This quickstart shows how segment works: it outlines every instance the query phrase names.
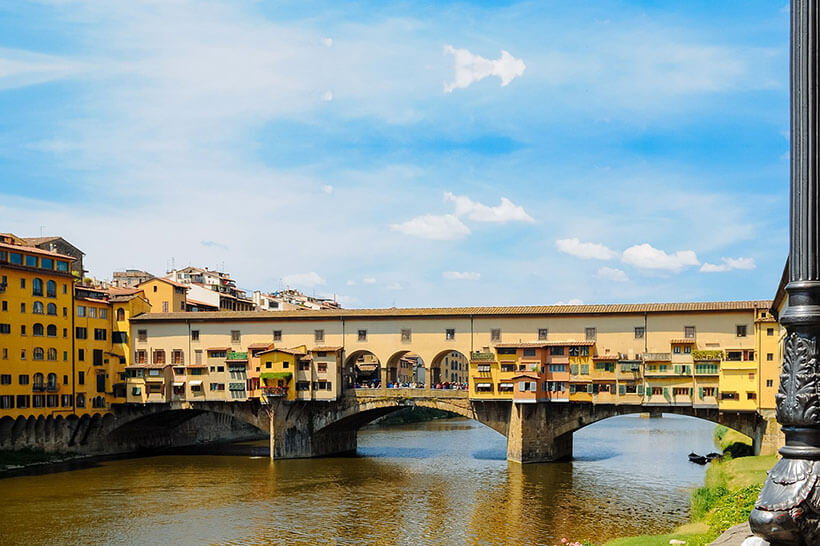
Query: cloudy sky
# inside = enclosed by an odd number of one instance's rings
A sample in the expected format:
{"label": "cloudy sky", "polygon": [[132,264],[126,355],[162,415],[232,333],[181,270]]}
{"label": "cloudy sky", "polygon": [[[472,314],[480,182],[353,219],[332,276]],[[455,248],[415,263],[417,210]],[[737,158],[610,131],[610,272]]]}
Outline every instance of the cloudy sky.
{"label": "cloudy sky", "polygon": [[637,302],[770,298],[788,252],[788,13],[785,1],[623,0],[516,2],[279,2],[43,0],[0,4],[0,229],[21,235],[60,234],[85,251],[92,275],[109,279],[113,270],[138,267],[159,274],[170,266],[200,265],[227,270],[248,290],[289,286],[320,295],[335,294],[349,307]]}

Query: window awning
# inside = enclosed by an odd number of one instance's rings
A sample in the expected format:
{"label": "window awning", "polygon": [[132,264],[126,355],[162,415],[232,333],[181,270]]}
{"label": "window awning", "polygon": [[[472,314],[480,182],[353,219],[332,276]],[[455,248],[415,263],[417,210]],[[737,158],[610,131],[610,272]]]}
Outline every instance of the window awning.
{"label": "window awning", "polygon": [[492,384],[490,383],[478,383],[477,385],[476,383],[476,388],[492,388]]}
{"label": "window awning", "polygon": [[185,385],[185,382],[173,382],[173,386],[176,387],[181,387]]}
{"label": "window awning", "polygon": [[190,386],[201,386],[203,382],[200,380],[189,381]]}

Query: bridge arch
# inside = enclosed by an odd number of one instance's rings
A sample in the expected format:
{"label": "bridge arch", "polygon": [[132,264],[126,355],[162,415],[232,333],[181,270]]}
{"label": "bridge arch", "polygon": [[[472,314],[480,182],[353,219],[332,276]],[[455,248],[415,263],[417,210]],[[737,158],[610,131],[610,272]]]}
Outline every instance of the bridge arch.
{"label": "bridge arch", "polygon": [[[439,369],[439,382],[458,383],[464,383],[468,382],[469,358],[457,348],[454,347],[441,350],[430,360],[430,369]],[[435,384],[431,382],[431,385]]]}
{"label": "bridge arch", "polygon": [[345,357],[344,366],[344,372],[343,384],[348,388],[363,384],[372,384],[380,381],[382,376],[383,360],[374,352],[368,349],[359,349],[352,352]]}

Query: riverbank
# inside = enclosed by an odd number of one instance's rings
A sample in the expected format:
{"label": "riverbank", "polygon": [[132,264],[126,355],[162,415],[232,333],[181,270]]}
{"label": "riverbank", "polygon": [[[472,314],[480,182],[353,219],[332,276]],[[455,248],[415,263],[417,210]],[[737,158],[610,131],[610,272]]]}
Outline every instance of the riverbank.
{"label": "riverbank", "polygon": [[400,425],[418,423],[442,419],[448,419],[461,417],[459,415],[446,411],[433,408],[411,406],[394,412],[382,418],[375,421],[371,424],[376,424],[383,426]]}
{"label": "riverbank", "polygon": [[69,453],[50,453],[39,450],[30,449],[14,450],[0,450],[0,477],[7,475],[15,475],[22,471],[52,466],[80,461],[93,459],[95,456]]}
{"label": "riverbank", "polygon": [[699,546],[708,545],[729,528],[747,520],[767,475],[778,459],[776,455],[769,456],[751,456],[712,462],[706,473],[705,485],[692,493],[690,504],[690,523],[678,528],[671,533],[662,535],[648,535],[620,538],[607,542],[604,546],[643,546],[668,545],[671,540],[681,540],[691,546]]}

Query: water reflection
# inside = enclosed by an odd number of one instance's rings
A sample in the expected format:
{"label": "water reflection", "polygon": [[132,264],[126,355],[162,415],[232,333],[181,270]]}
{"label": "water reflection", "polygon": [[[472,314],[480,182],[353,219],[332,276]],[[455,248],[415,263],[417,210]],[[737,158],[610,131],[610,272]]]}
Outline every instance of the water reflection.
{"label": "water reflection", "polygon": [[460,420],[362,430],[359,437],[359,457],[269,462],[267,458],[232,455],[179,455],[108,461],[70,472],[0,479],[4,501],[0,507],[4,543],[163,543],[400,544],[494,544],[499,543],[552,544],[564,536],[600,541],[620,535],[663,531],[687,519],[688,488],[702,484],[704,469],[685,460],[688,451],[711,451],[712,424],[678,416],[654,420],[629,416],[604,421],[576,433],[573,462],[524,466],[506,462],[503,436],[475,422]]}

